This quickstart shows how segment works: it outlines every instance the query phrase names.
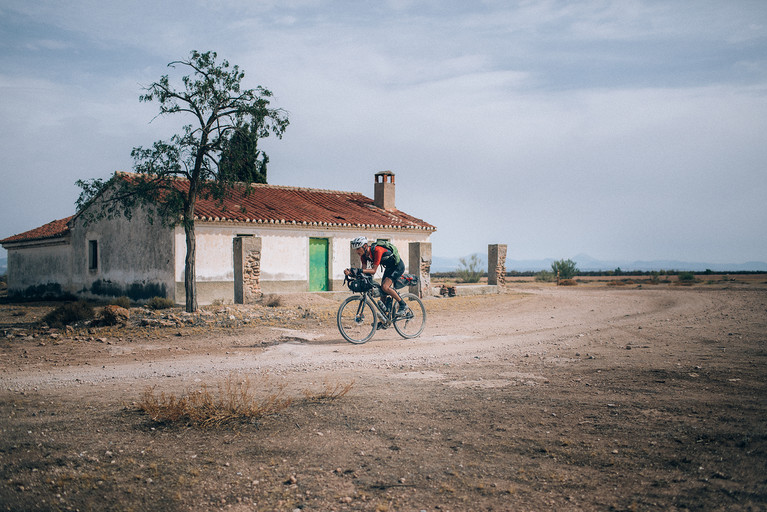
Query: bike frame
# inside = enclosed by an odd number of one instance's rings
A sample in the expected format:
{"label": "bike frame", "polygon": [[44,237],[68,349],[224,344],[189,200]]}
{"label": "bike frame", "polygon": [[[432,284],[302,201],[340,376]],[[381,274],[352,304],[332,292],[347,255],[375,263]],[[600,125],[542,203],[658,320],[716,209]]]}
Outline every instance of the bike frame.
{"label": "bike frame", "polygon": [[392,325],[394,318],[393,314],[394,306],[394,302],[392,299],[392,306],[388,311],[383,308],[381,302],[375,300],[371,293],[373,289],[378,289],[381,298],[389,297],[383,290],[380,284],[373,282],[373,288],[364,292],[357,292],[364,296],[364,301],[361,301],[358,307],[357,315],[361,314],[364,307],[364,303],[367,302],[373,306],[373,310],[376,315],[376,319],[381,322],[383,328],[387,328]]}

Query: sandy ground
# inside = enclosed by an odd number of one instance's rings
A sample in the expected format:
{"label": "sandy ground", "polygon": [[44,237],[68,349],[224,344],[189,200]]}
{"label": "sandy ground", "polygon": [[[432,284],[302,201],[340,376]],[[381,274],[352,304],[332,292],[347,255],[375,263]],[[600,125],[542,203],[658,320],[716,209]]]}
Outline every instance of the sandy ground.
{"label": "sandy ground", "polygon": [[[333,320],[339,299],[304,295],[287,296],[260,321],[227,325],[80,329],[51,336],[33,326],[51,305],[0,305],[0,510],[284,510],[288,511],[671,510],[767,510],[767,278],[747,282],[721,282],[684,287],[667,285],[610,287],[598,284],[566,287],[514,282],[503,295],[427,299],[428,327],[417,340],[403,340],[392,330],[380,331],[365,345],[343,342]],[[149,385],[158,393],[179,394],[246,376],[254,379],[266,395],[279,391],[295,398],[293,405],[275,415],[214,428],[154,422],[135,406]],[[320,402],[303,399],[304,393],[352,383],[351,391],[339,398]],[[219,315],[239,316],[237,308],[220,308]]]}

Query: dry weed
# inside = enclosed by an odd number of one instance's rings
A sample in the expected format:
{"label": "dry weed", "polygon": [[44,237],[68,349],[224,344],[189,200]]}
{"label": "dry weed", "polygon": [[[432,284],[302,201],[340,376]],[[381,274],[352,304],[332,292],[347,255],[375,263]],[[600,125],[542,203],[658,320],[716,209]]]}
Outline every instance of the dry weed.
{"label": "dry weed", "polygon": [[318,393],[308,389],[303,391],[305,400],[312,402],[317,402],[337,399],[346,395],[352,388],[355,382],[353,380],[345,384],[338,382],[334,384],[324,380],[322,388]]}
{"label": "dry weed", "polygon": [[278,387],[261,395],[255,390],[250,378],[230,375],[225,381],[217,386],[215,392],[206,384],[202,384],[197,390],[178,396],[161,392],[157,395],[155,387],[146,388],[138,405],[138,409],[147,414],[155,421],[174,423],[178,422],[205,427],[219,426],[231,423],[257,419],[264,416],[274,414],[290,406],[292,399],[284,397],[284,387]]}
{"label": "dry weed", "polygon": [[[182,423],[187,425],[203,427],[215,427],[255,420],[265,416],[275,414],[291,406],[294,402],[293,398],[285,396],[284,386],[270,386],[267,377],[263,377],[257,390],[250,378],[232,374],[213,390],[209,385],[203,384],[196,390],[179,395],[162,392],[156,393],[156,386],[146,388],[137,406],[138,410],[145,413],[154,421],[165,423]],[[331,384],[325,381],[321,390],[317,391],[307,389],[303,391],[305,402],[318,402],[338,399],[347,394],[354,385],[353,381],[345,384],[341,383]]]}

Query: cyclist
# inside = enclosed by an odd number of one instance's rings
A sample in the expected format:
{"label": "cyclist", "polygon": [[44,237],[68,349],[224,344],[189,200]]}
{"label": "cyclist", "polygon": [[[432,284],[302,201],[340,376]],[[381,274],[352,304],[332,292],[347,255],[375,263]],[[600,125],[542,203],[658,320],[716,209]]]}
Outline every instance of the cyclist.
{"label": "cyclist", "polygon": [[[382,291],[392,297],[398,304],[397,316],[405,316],[408,311],[408,307],[404,300],[399,295],[394,287],[394,283],[405,271],[404,261],[396,261],[397,259],[392,252],[385,248],[377,245],[372,249],[368,242],[367,238],[363,236],[358,236],[352,240],[351,244],[361,259],[363,267],[362,272],[371,275],[375,274],[380,264],[384,267],[384,272],[381,285]],[[344,272],[347,276],[352,273],[351,269],[345,269]]]}

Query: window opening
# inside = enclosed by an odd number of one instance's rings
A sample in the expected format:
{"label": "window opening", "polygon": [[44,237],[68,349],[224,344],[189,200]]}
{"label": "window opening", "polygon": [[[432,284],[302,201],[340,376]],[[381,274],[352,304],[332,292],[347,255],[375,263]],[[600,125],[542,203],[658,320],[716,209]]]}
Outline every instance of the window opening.
{"label": "window opening", "polygon": [[89,240],[88,243],[88,262],[89,270],[98,270],[98,242],[95,240]]}

